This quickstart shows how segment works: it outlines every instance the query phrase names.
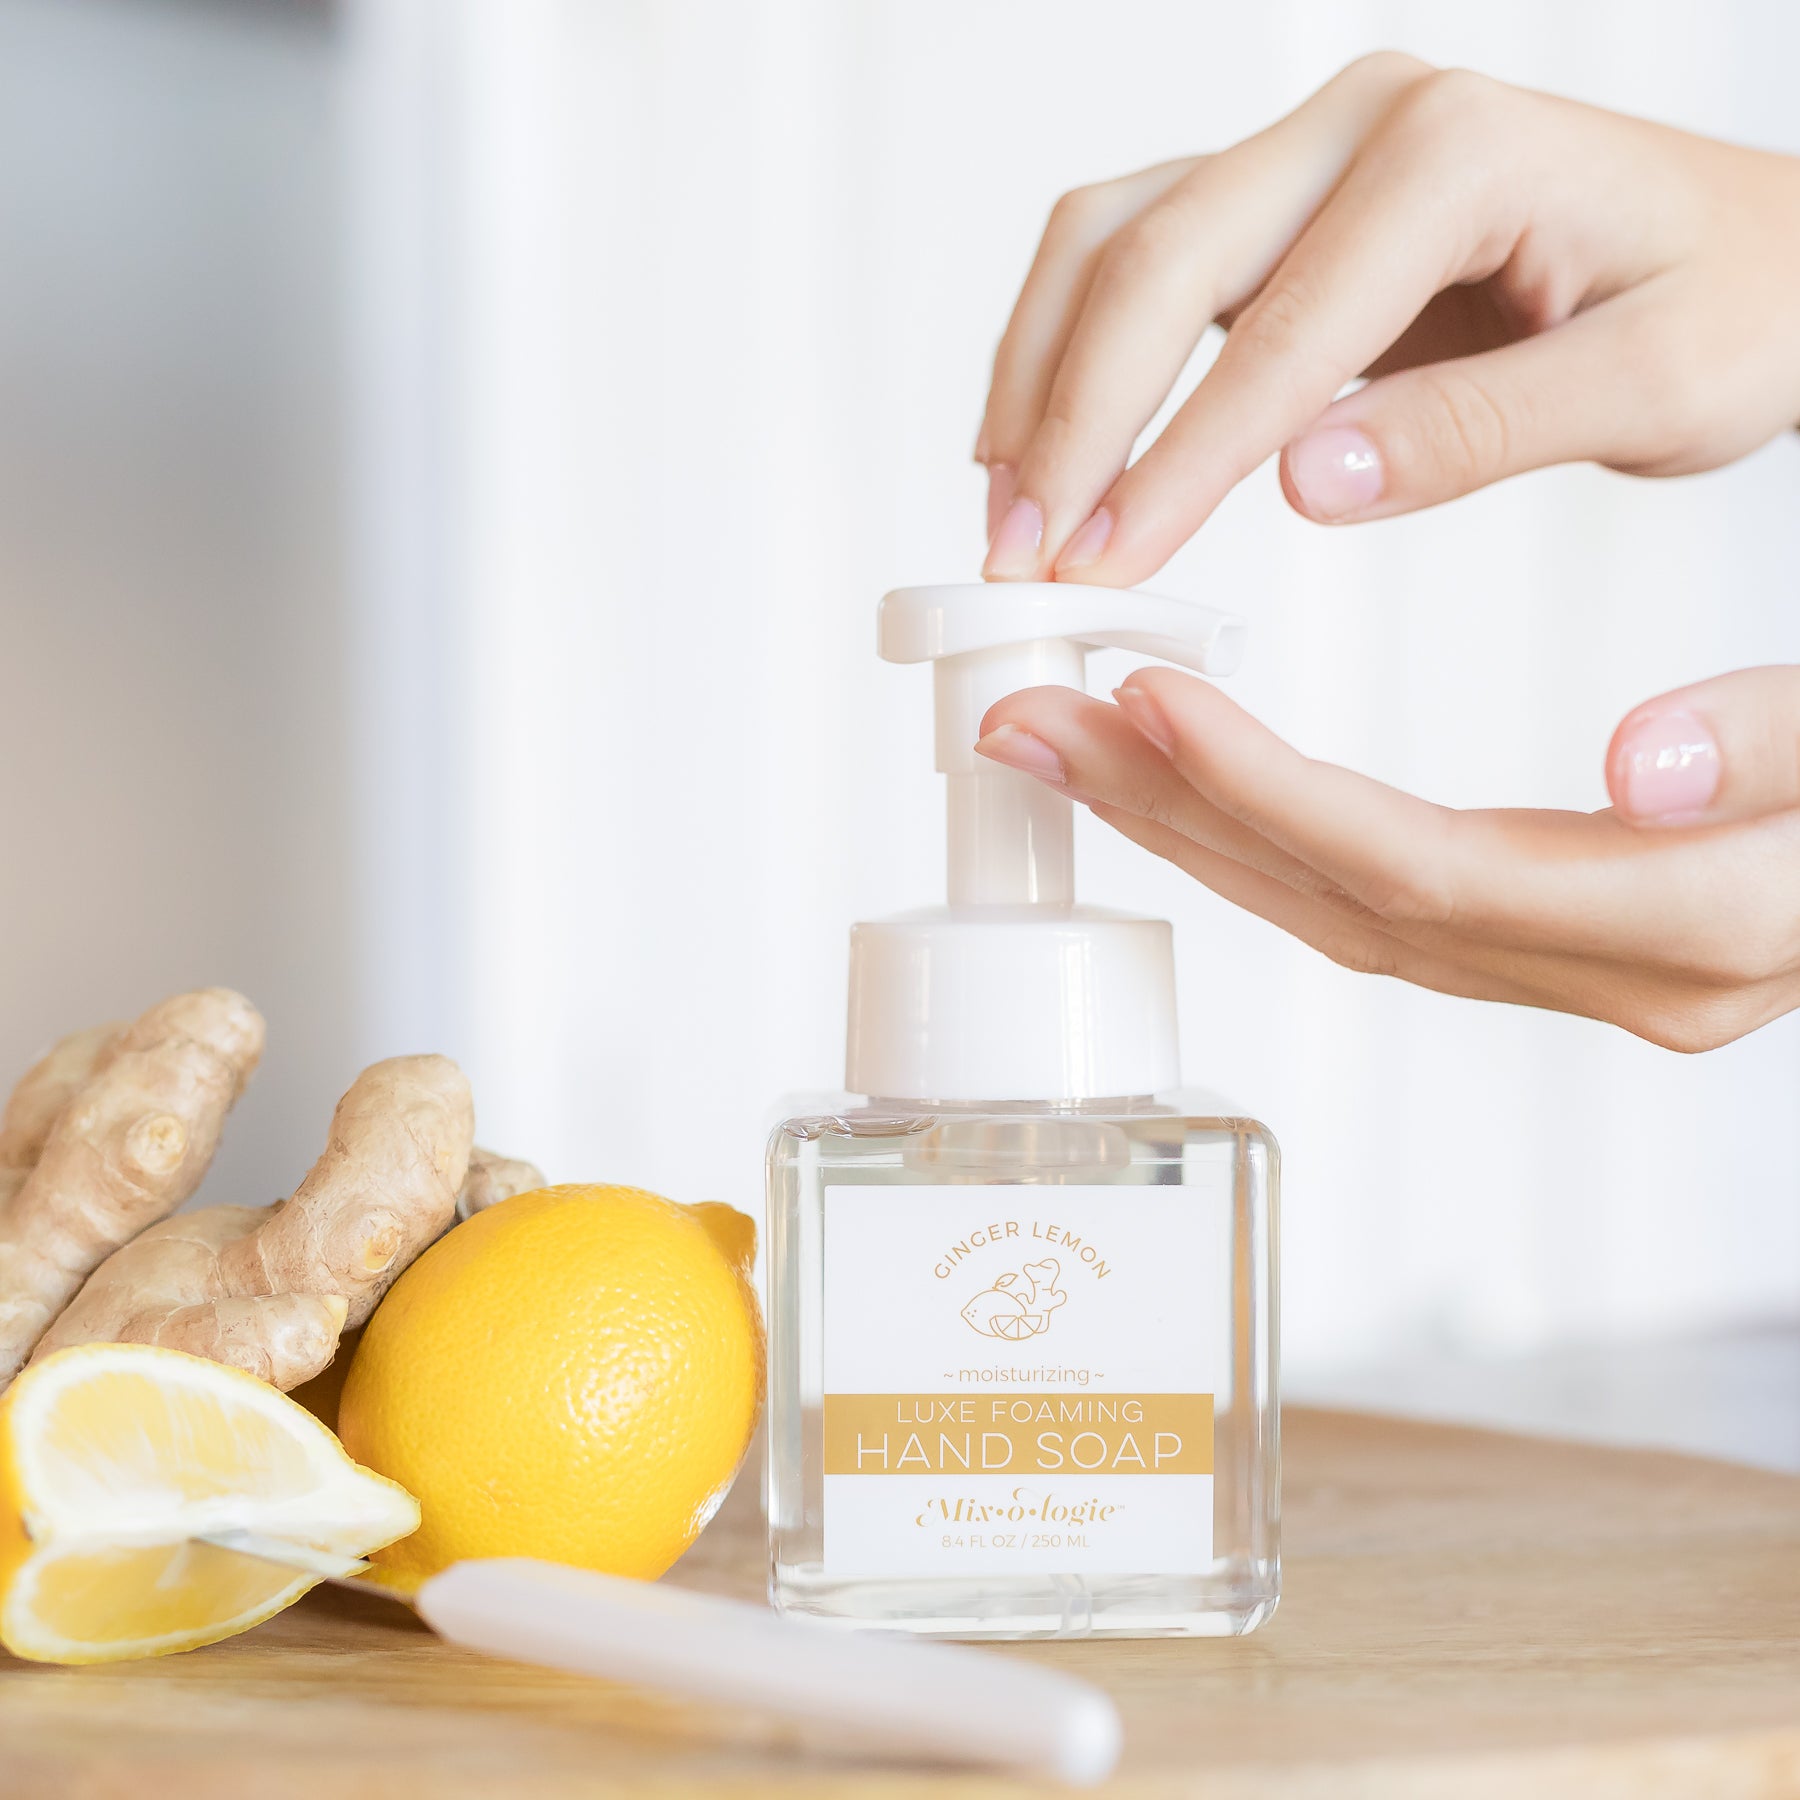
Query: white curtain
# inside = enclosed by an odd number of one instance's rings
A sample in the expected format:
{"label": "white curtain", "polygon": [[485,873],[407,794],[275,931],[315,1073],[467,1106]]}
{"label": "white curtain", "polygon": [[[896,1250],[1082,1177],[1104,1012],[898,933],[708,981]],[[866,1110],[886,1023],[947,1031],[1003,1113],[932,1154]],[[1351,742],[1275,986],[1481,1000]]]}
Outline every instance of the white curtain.
{"label": "white curtain", "polygon": [[[874,660],[871,611],[889,585],[968,577],[980,556],[981,481],[968,461],[992,346],[1050,203],[1066,186],[1239,137],[1290,106],[1352,56],[1385,43],[1714,133],[1800,151],[1800,19],[1780,4],[1181,4],[1176,0],[881,0],[664,5],[645,0],[359,0],[350,13],[362,512],[356,664],[368,1051],[444,1042],[473,1070],[486,1140],[542,1159],[557,1178],[606,1178],[759,1207],[761,1139],[782,1092],[838,1083],[847,925],[939,896],[941,796],[929,762],[927,677]],[[1285,1321],[1290,1366],[1696,1328],[1800,1313],[1800,1020],[1699,1060],[1678,1058],[1587,1022],[1459,1002],[1343,973],[1082,820],[1082,895],[1176,919],[1186,1071],[1266,1117],[1286,1146]],[[1727,667],[1800,658],[1800,443],[1790,437],[1732,471],[1667,485],[1556,470],[1419,518],[1329,534],[1290,516],[1267,469],[1236,495],[1156,585],[1239,608],[1253,627],[1239,698],[1299,745],[1451,804],[1602,805],[1601,755],[1615,719],[1637,699]]]}

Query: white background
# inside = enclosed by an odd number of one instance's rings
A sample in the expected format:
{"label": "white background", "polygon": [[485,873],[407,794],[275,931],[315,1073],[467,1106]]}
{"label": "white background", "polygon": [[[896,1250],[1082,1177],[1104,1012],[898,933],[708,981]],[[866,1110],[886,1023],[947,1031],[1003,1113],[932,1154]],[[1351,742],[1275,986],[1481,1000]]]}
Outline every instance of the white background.
{"label": "white background", "polygon": [[[1358,52],[1386,43],[1741,139],[1800,150],[1800,18],[1780,4],[1359,4],[888,0],[662,5],[645,0],[359,0],[344,7],[0,0],[0,581],[8,702],[0,711],[5,1054],[195,979],[240,981],[272,1014],[271,1054],[209,1197],[285,1191],[358,1061],[403,1048],[448,1048],[472,1069],[485,1137],[569,1177],[613,1178],[755,1206],[765,1112],[782,1090],[837,1080],[847,923],[932,898],[943,865],[924,676],[873,660],[870,612],[885,586],[966,576],[979,556],[980,481],[968,463],[991,348],[1048,207],[1062,188],[1254,130]],[[1687,1061],[1587,1023],[1461,1003],[1345,975],[1084,823],[1083,894],[1176,918],[1187,1068],[1266,1116],[1287,1149],[1284,1325],[1291,1368],[1700,1328],[1800,1315],[1800,1024]],[[1800,656],[1800,446],[1790,437],[1733,471],[1670,485],[1553,471],[1418,519],[1329,534],[1289,517],[1263,470],[1160,582],[1248,614],[1253,646],[1238,696],[1304,747],[1451,803],[1600,804],[1604,742],[1630,703],[1707,672]]]}

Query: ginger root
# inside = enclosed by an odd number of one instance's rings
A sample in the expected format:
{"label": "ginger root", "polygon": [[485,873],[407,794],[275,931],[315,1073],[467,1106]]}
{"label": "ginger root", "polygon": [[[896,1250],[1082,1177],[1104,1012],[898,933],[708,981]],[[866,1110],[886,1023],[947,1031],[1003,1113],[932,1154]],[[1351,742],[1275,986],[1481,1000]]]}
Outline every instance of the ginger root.
{"label": "ginger root", "polygon": [[528,1192],[546,1185],[545,1177],[535,1165],[521,1159],[508,1158],[477,1146],[472,1152],[468,1170],[457,1204],[457,1217],[465,1219],[519,1193]]}
{"label": "ginger root", "polygon": [[154,1225],[103,1261],[37,1346],[38,1357],[71,1344],[99,1341],[151,1343],[228,1363],[288,1390],[329,1365],[343,1330],[362,1325],[397,1274],[451,1223],[471,1160],[474,1109],[466,1076],[448,1057],[402,1056],[374,1064],[360,1075],[335,1108],[327,1148],[292,1196],[272,1208],[210,1207]]}
{"label": "ginger root", "polygon": [[19,1080],[0,1115],[0,1202],[9,1199],[38,1161],[52,1126],[81,1087],[85,1085],[111,1051],[126,1027],[121,1021],[74,1033],[62,1039]]}
{"label": "ginger root", "polygon": [[0,1390],[6,1386],[82,1283],[110,1254],[183,1204],[197,1188],[216,1150],[224,1120],[257,1065],[264,1042],[264,1020],[243,996],[226,989],[207,989],[172,997],[124,1027],[102,1027],[64,1040],[20,1081],[0,1126]]}

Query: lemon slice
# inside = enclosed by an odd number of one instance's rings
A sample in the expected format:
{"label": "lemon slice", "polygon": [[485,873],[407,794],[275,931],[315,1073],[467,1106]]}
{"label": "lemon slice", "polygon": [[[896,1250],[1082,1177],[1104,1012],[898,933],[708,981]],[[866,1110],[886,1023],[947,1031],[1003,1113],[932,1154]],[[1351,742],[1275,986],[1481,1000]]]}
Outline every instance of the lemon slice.
{"label": "lemon slice", "polygon": [[246,1629],[301,1597],[318,1580],[191,1540],[203,1534],[243,1530],[345,1556],[362,1556],[417,1529],[420,1509],[404,1488],[353,1463],[327,1428],[284,1395],[244,1372],[177,1352],[148,1346],[95,1344],[60,1351],[24,1372],[0,1400],[0,1642],[19,1658],[62,1663],[91,1663],[170,1653],[211,1643]]}

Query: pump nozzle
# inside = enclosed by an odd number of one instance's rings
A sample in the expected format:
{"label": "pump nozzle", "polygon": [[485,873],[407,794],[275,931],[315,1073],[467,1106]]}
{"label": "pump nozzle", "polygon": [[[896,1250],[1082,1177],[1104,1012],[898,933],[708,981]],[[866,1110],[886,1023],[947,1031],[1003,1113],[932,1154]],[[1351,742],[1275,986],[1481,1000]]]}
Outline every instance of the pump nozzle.
{"label": "pump nozzle", "polygon": [[1104,645],[1155,656],[1210,674],[1229,674],[1241,656],[1246,629],[1238,619],[1212,609],[1138,592],[1063,584],[1006,583],[900,589],[885,596],[879,614],[879,653],[891,662],[936,664],[936,766],[949,777],[949,906],[856,925],[851,934],[846,1083],[852,1092],[906,1101],[1074,1100],[1156,1094],[1178,1079],[1172,936],[1167,923],[1073,904],[1071,802],[1051,787],[972,753],[982,716],[995,701],[1020,688],[1047,683],[1083,687],[1086,650]]}
{"label": "pump nozzle", "polygon": [[1237,617],[1211,608],[1135,591],[1055,583],[975,583],[894,590],[882,600],[878,617],[879,654],[893,663],[934,662],[936,768],[948,777],[948,900],[953,907],[987,905],[1067,906],[1073,904],[1072,809],[1068,800],[1033,779],[974,756],[980,719],[997,700],[1022,688],[1048,684],[1085,688],[1085,656],[1089,648],[1115,647],[1177,663],[1205,674],[1229,675],[1241,660],[1246,628]]}

